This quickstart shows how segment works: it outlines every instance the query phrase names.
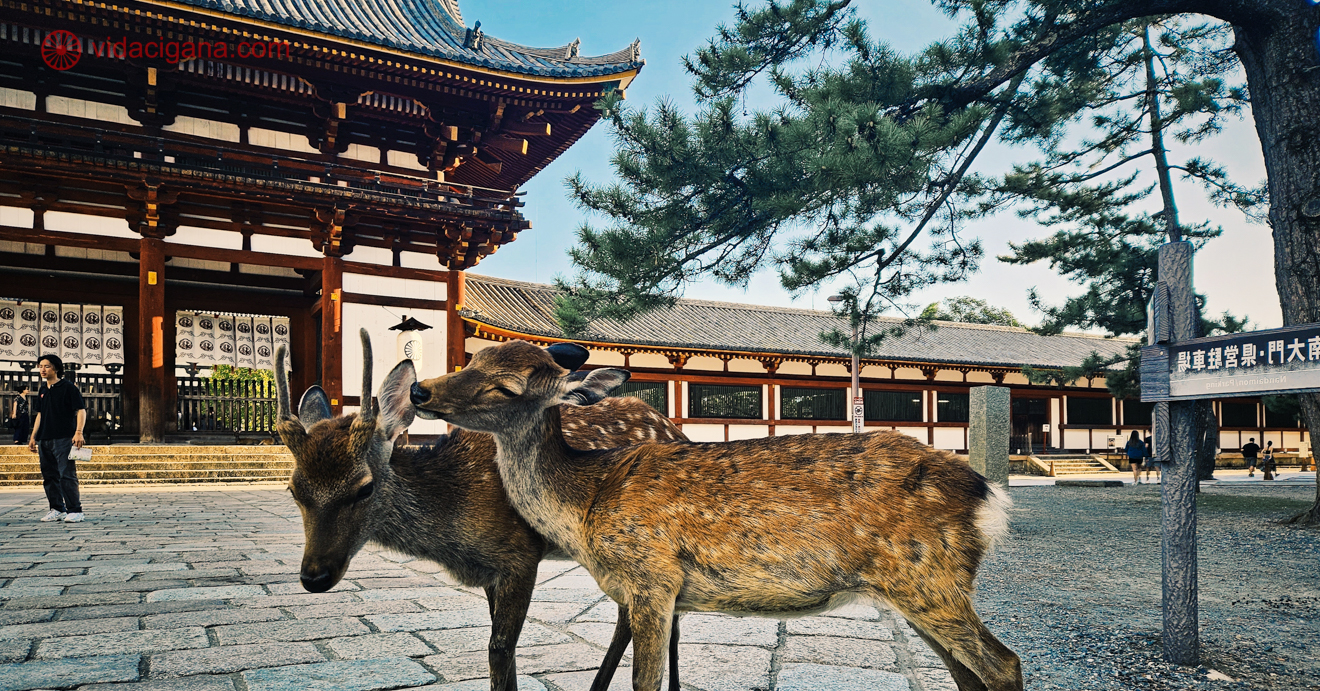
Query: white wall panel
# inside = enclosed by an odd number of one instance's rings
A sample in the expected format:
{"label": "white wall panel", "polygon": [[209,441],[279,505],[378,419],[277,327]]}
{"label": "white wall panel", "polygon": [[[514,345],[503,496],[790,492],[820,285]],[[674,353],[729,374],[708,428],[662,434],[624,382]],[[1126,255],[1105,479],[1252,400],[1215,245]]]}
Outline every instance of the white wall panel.
{"label": "white wall panel", "polygon": [[166,238],[166,245],[196,246],[236,250],[242,250],[242,233],[180,225],[173,236]]}
{"label": "white wall panel", "polygon": [[729,427],[729,440],[750,439],[764,438],[769,436],[769,429],[768,425],[749,425],[731,424]]}
{"label": "white wall panel", "polygon": [[1080,429],[1064,429],[1063,448],[1076,450],[1089,448],[1090,442],[1090,430]]}
{"label": "white wall panel", "polygon": [[351,253],[344,257],[348,261],[387,266],[393,265],[393,252],[387,248],[364,246],[356,246]]}
{"label": "white wall panel", "polygon": [[0,87],[0,106],[26,110],[35,110],[36,106],[36,94],[33,92]]}
{"label": "white wall panel", "polygon": [[44,214],[43,220],[46,230],[81,233],[112,237],[135,239],[140,239],[140,235],[130,229],[127,220],[92,215],[63,212],[49,211]]}
{"label": "white wall panel", "polygon": [[274,236],[257,234],[252,236],[251,242],[252,250],[258,252],[310,258],[322,258],[323,254],[313,246],[311,242],[305,238]]}
{"label": "white wall panel", "polygon": [[681,429],[690,440],[702,442],[725,441],[724,425],[696,424],[684,424]]}
{"label": "white wall panel", "polygon": [[927,428],[923,427],[898,427],[894,430],[909,435],[924,444],[928,443],[928,435]]}
{"label": "white wall panel", "polygon": [[180,115],[175,118],[175,122],[162,128],[163,131],[171,132],[237,143],[241,140],[239,126],[235,124]]}
{"label": "white wall panel", "polygon": [[413,252],[403,252],[400,256],[400,263],[402,267],[429,270],[441,270],[445,268],[441,263],[436,255]]}
{"label": "white wall panel", "polygon": [[248,140],[251,145],[279,149],[304,153],[320,153],[317,149],[311,146],[305,135],[283,132],[261,128],[251,127],[248,131]]}
{"label": "white wall panel", "polygon": [[776,429],[775,432],[776,436],[785,436],[801,434],[808,434],[812,433],[812,426],[784,425],[776,425]]}
{"label": "white wall panel", "polygon": [[934,447],[938,449],[953,450],[961,450],[966,448],[964,440],[964,430],[961,428],[936,428],[934,431]]}
{"label": "white wall panel", "polygon": [[34,212],[30,209],[7,206],[0,206],[0,225],[5,225],[26,228],[31,228],[33,223]]}

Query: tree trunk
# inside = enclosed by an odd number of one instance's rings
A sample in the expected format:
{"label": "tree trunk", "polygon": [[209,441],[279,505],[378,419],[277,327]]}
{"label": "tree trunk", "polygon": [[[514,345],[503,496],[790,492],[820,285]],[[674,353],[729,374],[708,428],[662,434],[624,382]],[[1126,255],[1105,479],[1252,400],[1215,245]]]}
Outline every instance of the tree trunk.
{"label": "tree trunk", "polygon": [[[1252,111],[1264,155],[1270,201],[1269,221],[1275,242],[1275,274],[1285,325],[1320,322],[1320,181],[1314,173],[1320,169],[1320,68],[1320,59],[1315,38],[1320,27],[1320,10],[1306,3],[1272,0],[1266,4],[1292,8],[1283,21],[1261,22],[1234,26],[1237,53],[1242,62],[1251,95]],[[1309,431],[1320,428],[1320,394],[1300,395],[1304,421]],[[1294,520],[1314,524],[1320,519],[1320,486],[1318,482],[1316,504]]]}

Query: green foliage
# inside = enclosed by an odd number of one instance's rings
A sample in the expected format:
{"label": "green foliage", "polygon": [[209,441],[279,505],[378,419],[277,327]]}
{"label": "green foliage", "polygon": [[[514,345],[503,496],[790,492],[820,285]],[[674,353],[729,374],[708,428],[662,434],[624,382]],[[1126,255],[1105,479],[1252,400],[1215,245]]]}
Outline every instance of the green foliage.
{"label": "green foliage", "polygon": [[960,296],[929,304],[920,315],[922,319],[1019,327],[1024,327],[1009,310],[992,306],[986,301],[968,296]]}
{"label": "green foliage", "polygon": [[1022,369],[1023,375],[1033,384],[1052,386],[1062,388],[1082,379],[1088,379],[1107,374],[1114,365],[1127,360],[1127,356],[1105,357],[1094,351],[1077,366],[1054,369],[1040,369],[1025,365]]}
{"label": "green foliage", "polygon": [[238,367],[227,365],[217,365],[212,368],[210,379],[216,381],[241,381],[274,382],[274,374],[271,370]]}

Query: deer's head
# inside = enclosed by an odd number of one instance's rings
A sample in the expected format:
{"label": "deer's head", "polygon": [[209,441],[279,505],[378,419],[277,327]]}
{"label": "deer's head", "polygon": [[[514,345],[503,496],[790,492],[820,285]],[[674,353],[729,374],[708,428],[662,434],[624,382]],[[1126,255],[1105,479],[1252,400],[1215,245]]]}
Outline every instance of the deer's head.
{"label": "deer's head", "polygon": [[574,344],[562,343],[543,349],[523,341],[512,341],[479,351],[468,366],[462,370],[418,383],[411,386],[411,401],[417,408],[417,416],[429,419],[442,419],[469,430],[494,433],[503,431],[520,422],[533,419],[547,409],[562,403],[589,405],[601,400],[630,377],[628,372],[616,369],[591,370],[585,377],[572,374],[588,359],[587,350]]}
{"label": "deer's head", "polygon": [[365,529],[379,495],[375,491],[390,475],[389,461],[396,437],[415,419],[408,392],[417,379],[411,360],[399,363],[386,378],[374,406],[371,398],[372,360],[370,340],[365,330],[361,330],[364,364],[361,413],[333,418],[329,401],[321,387],[313,386],[302,396],[296,417],[291,410],[287,376],[283,367],[284,346],[277,353],[276,373],[278,420],[276,429],[296,461],[288,487],[302,515],[306,541],[300,577],[303,587],[310,592],[326,592],[341,580],[353,556],[366,542],[370,531]]}

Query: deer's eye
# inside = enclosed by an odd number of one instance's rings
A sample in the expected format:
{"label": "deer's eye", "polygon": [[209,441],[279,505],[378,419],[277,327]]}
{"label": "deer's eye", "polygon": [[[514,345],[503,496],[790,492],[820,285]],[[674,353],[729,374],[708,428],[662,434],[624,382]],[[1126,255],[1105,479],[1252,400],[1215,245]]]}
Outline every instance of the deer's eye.
{"label": "deer's eye", "polygon": [[371,496],[374,491],[374,480],[362,486],[357,492],[353,501],[361,501]]}
{"label": "deer's eye", "polygon": [[496,385],[490,391],[501,395],[509,398],[513,398],[518,396],[518,394],[511,390],[505,387]]}

